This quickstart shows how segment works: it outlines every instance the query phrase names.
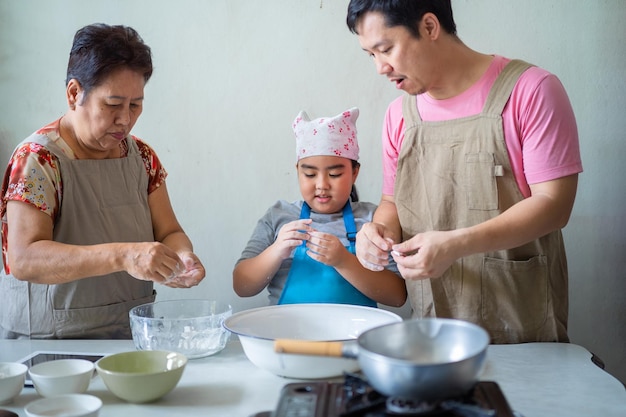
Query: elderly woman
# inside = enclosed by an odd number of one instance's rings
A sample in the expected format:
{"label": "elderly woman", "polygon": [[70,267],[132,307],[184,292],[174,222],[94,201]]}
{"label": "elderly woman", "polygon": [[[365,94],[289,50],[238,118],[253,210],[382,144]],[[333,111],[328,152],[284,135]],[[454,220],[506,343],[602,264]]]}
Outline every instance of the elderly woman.
{"label": "elderly woman", "polygon": [[154,282],[174,287],[190,287],[198,284],[205,275],[204,267],[194,253],[190,240],[181,227],[172,209],[165,183],[166,173],[154,151],[144,142],[130,133],[142,111],[144,88],[153,71],[150,49],[133,28],[95,24],[77,30],[70,54],[66,82],[67,112],[58,120],[40,129],[17,146],[8,165],[2,186],[0,213],[2,220],[2,250],[4,269],[0,276],[0,338],[130,338],[128,312],[131,307],[155,300]]}

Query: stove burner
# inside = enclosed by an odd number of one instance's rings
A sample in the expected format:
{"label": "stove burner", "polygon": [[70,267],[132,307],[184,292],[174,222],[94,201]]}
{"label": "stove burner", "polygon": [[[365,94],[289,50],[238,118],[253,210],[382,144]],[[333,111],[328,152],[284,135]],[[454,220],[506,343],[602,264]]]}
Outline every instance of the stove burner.
{"label": "stove burner", "polygon": [[[319,417],[384,417],[411,416],[428,417],[432,416],[443,417],[517,417],[521,416],[511,410],[497,383],[489,381],[479,381],[470,392],[463,396],[431,402],[388,397],[374,390],[365,379],[358,374],[345,374],[343,382],[320,381],[293,383],[288,384],[283,387],[277,408],[271,417],[289,417],[296,416]],[[254,417],[261,417],[260,413]]]}
{"label": "stove burner", "polygon": [[389,397],[386,401],[386,410],[391,413],[401,415],[418,415],[433,411],[438,404],[431,402],[407,399],[396,397]]}
{"label": "stove burner", "polygon": [[443,414],[444,415],[450,415],[445,412],[452,412],[454,416],[471,417],[496,417],[495,410],[477,405],[460,401],[451,400],[439,401],[424,401],[400,398],[398,397],[389,397],[386,401],[386,414],[406,416],[430,416]]}
{"label": "stove burner", "polygon": [[466,404],[461,402],[453,401],[445,401],[441,403],[442,409],[449,410],[457,412],[458,415],[468,417],[496,417],[496,411],[492,409],[486,409],[480,406],[471,404]]}
{"label": "stove burner", "polygon": [[387,397],[372,389],[365,379],[357,374],[349,373],[345,373],[344,376],[345,377],[341,394],[344,403],[343,407],[343,413],[338,415],[346,417],[362,415],[362,413],[373,408],[379,407],[387,401]]}

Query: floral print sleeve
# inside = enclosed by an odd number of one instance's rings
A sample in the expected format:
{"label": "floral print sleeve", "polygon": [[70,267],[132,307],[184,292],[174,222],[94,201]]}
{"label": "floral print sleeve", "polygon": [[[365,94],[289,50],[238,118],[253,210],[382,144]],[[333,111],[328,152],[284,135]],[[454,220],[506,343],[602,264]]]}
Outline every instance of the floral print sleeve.
{"label": "floral print sleeve", "polygon": [[164,183],[167,176],[167,173],[155,152],[149,145],[138,138],[133,136],[132,138],[135,140],[147,171],[149,177],[148,194],[150,194]]}
{"label": "floral print sleeve", "polygon": [[6,212],[6,205],[8,201],[20,201],[28,203],[54,218],[56,217],[62,192],[59,169],[57,159],[44,146],[34,143],[26,143],[15,151],[8,165],[3,186],[4,193],[1,205],[1,215],[4,220]]}
{"label": "floral print sleeve", "polygon": [[45,148],[41,145],[33,143],[26,143],[17,149],[13,154],[6,170],[2,187],[2,197],[0,201],[0,217],[2,221],[2,250],[3,266],[6,273],[10,273],[7,254],[8,246],[8,225],[6,219],[7,201],[21,201],[34,206],[54,219],[58,211],[61,192],[60,172],[56,158]]}

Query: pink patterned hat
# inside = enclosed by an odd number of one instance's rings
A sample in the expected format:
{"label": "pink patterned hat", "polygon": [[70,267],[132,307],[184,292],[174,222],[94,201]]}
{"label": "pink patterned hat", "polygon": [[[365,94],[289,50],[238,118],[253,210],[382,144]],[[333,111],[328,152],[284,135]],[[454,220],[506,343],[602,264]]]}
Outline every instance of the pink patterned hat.
{"label": "pink patterned hat", "polygon": [[311,121],[305,111],[300,111],[292,125],[296,139],[296,146],[297,160],[313,156],[336,156],[343,157],[357,161],[359,157],[359,148],[357,138],[357,130],[355,124],[359,114],[358,108],[354,107],[334,117],[323,117]]}

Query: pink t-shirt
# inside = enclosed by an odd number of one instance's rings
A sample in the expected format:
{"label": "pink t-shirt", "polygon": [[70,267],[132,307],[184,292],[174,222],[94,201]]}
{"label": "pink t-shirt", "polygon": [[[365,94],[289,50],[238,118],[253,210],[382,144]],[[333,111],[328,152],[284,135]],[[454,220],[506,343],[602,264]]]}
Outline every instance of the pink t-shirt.
{"label": "pink t-shirt", "polygon": [[[519,79],[503,112],[503,119],[505,139],[512,169],[521,192],[526,197],[531,196],[529,184],[539,183],[582,172],[577,126],[569,99],[561,83],[556,76],[538,67],[530,67]],[[420,114],[424,121],[438,121],[462,118],[480,113],[490,90],[498,75],[510,60],[496,55],[487,71],[478,82],[464,92],[452,98],[441,100],[434,99],[427,94],[417,95],[417,103]],[[383,141],[383,195],[393,195],[396,176],[397,162],[404,137],[404,121],[402,113],[402,96],[389,105],[385,118],[382,137]]]}

